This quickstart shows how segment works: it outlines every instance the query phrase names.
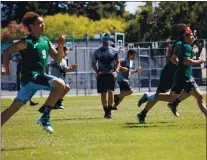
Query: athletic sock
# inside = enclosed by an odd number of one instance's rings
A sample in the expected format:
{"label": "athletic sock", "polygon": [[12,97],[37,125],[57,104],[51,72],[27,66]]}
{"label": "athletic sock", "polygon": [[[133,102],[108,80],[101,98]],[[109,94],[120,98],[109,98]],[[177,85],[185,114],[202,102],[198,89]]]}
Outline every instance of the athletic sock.
{"label": "athletic sock", "polygon": [[179,106],[177,105],[181,102],[180,101],[178,98],[171,104],[176,107],[177,106]]}
{"label": "athletic sock", "polygon": [[146,115],[148,111],[149,110],[143,109],[141,112],[142,115]]}

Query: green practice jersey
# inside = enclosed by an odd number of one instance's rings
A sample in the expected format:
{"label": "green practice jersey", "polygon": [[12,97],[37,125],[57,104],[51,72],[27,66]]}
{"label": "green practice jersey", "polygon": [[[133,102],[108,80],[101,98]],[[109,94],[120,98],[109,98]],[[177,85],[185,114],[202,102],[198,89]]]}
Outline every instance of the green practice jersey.
{"label": "green practice jersey", "polygon": [[21,75],[22,73],[21,81],[23,86],[27,84],[30,80],[31,81],[35,74],[44,74],[48,60],[50,44],[49,44],[50,42],[48,38],[44,36],[42,36],[38,39],[34,38],[29,35],[29,36],[23,39],[27,44],[27,49],[23,50],[21,53],[22,60],[21,69]]}
{"label": "green practice jersey", "polygon": [[178,45],[178,57],[179,61],[178,68],[178,72],[181,77],[184,75],[187,79],[190,79],[192,76],[192,65],[185,65],[184,62],[184,57],[187,57],[192,58],[193,56],[193,52],[192,48],[190,44],[182,43]]}

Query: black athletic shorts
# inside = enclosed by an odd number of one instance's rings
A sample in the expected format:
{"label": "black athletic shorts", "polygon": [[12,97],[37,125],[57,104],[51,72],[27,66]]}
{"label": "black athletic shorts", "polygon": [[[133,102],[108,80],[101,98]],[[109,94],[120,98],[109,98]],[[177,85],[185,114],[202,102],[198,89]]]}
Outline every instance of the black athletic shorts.
{"label": "black athletic shorts", "polygon": [[119,84],[121,92],[122,91],[126,91],[131,90],[131,87],[129,83],[129,80],[125,79],[124,79],[120,81],[117,81],[118,85]]}
{"label": "black athletic shorts", "polygon": [[189,79],[183,78],[175,78],[174,83],[173,81],[173,86],[171,90],[172,91],[173,91],[177,94],[181,94],[182,90],[183,90],[189,93],[191,90],[198,88],[198,86],[195,81],[193,77]]}
{"label": "black athletic shorts", "polygon": [[113,90],[114,92],[115,85],[115,81],[116,79],[112,73],[105,73],[103,74],[99,74],[101,75],[97,76],[97,92],[100,93],[104,93],[108,91],[106,90]]}
{"label": "black athletic shorts", "polygon": [[170,60],[169,62],[163,69],[161,73],[159,84],[159,86],[157,88],[157,93],[163,93],[168,92],[171,88],[173,84],[174,76],[177,69],[177,65],[173,64]]}

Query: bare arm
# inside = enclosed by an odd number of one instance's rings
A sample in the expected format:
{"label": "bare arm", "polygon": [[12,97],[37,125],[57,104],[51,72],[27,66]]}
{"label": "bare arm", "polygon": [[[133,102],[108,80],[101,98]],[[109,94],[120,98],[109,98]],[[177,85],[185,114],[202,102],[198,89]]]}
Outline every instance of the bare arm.
{"label": "bare arm", "polygon": [[58,42],[58,51],[56,50],[54,46],[53,46],[51,42],[50,43],[50,55],[54,60],[56,63],[60,63],[64,55],[64,51],[63,50],[65,38],[63,35],[59,37]]}
{"label": "bare arm", "polygon": [[204,63],[204,60],[200,58],[198,60],[194,60],[189,57],[184,57],[184,61],[183,59],[184,62],[183,62],[185,65],[189,65],[200,64]]}
{"label": "bare arm", "polygon": [[178,57],[174,54],[172,54],[171,58],[170,56],[170,61],[175,64],[178,65],[179,59],[178,61]]}
{"label": "bare arm", "polygon": [[66,68],[65,72],[71,72],[79,66],[76,64],[72,64],[71,66]]}
{"label": "bare arm", "polygon": [[120,68],[120,60],[118,58],[116,61],[116,72],[119,72]]}
{"label": "bare arm", "polygon": [[120,65],[120,70],[125,71],[123,72],[127,72],[129,69],[126,67],[124,67]]}
{"label": "bare arm", "polygon": [[92,67],[93,69],[96,73],[97,75],[99,71],[98,70],[96,65],[97,61],[98,60],[92,60]]}
{"label": "bare arm", "polygon": [[131,74],[137,73],[137,72],[142,70],[142,67],[140,66],[138,67],[134,70],[131,71]]}
{"label": "bare arm", "polygon": [[5,71],[4,75],[10,75],[10,59],[11,55],[19,51],[23,50],[27,48],[27,43],[23,40],[21,41],[19,41],[13,44],[4,50],[3,55],[3,59]]}

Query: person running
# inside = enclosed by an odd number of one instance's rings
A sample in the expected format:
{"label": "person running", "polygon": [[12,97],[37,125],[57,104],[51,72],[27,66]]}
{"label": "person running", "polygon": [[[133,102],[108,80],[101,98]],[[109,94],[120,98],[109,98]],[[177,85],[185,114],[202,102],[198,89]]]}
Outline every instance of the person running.
{"label": "person running", "polygon": [[[115,82],[117,74],[119,71],[120,63],[118,57],[118,52],[114,49],[109,47],[110,43],[110,35],[106,33],[101,37],[102,41],[102,46],[96,50],[95,51],[92,60],[92,67],[95,72],[96,72],[97,76],[97,92],[100,93],[101,93],[101,100],[103,108],[105,113],[104,118],[108,119],[112,118],[111,116],[111,112],[114,100],[114,94]],[[107,92],[108,94],[108,102],[107,99]],[[98,63],[98,69],[96,65],[96,64]]]}
{"label": "person running", "polygon": [[[67,57],[67,51],[68,51],[67,47],[63,47],[64,54],[62,59],[60,63],[58,63],[54,60],[51,61],[49,65],[48,63],[46,70],[46,73],[50,73],[49,74],[62,79],[65,83],[66,88],[65,91],[65,92],[56,103],[54,107],[54,109],[64,109],[63,104],[62,106],[63,101],[63,97],[69,92],[70,88],[69,83],[68,85],[65,81],[66,74],[67,72],[71,72],[75,70],[76,69],[78,65],[77,64],[73,64],[69,67],[68,67],[65,57]],[[55,49],[58,50],[58,47]]]}
{"label": "person running", "polygon": [[117,76],[117,83],[119,84],[120,88],[120,94],[115,94],[114,97],[114,105],[112,109],[113,110],[117,110],[118,105],[119,105],[126,95],[127,96],[128,96],[132,94],[133,92],[129,83],[129,78],[131,74],[134,74],[143,69],[142,68],[141,66],[140,66],[135,69],[133,61],[134,60],[136,59],[136,51],[131,49],[130,49],[127,54],[127,57],[121,60],[120,61],[120,70]]}
{"label": "person running", "polygon": [[[141,112],[137,114],[137,117],[140,123],[144,123],[145,121],[146,114],[147,114],[149,110],[151,110],[153,106],[157,103],[158,99],[157,99],[153,100],[154,97],[155,97],[160,93],[164,93],[168,92],[171,88],[173,84],[173,81],[175,73],[178,67],[177,68],[178,62],[178,56],[177,58],[178,46],[183,43],[182,42],[183,36],[186,31],[187,27],[187,25],[185,24],[178,24],[177,26],[178,40],[168,49],[168,53],[167,58],[168,56],[168,61],[163,69],[161,73],[160,80],[156,93],[151,95],[152,96],[147,95],[147,93],[144,94],[139,101],[138,104],[139,107],[148,100],[147,105],[145,107]],[[171,105],[171,103],[169,103],[168,106],[171,110],[174,115],[178,117],[179,117],[179,113],[177,112],[177,108]],[[189,94],[182,94],[176,99],[179,99],[179,101],[182,101],[191,95]],[[148,101],[150,98],[152,101]]]}
{"label": "person running", "polygon": [[10,75],[10,58],[11,54],[23,50],[25,51],[21,55],[22,59],[21,78],[21,82],[22,86],[19,91],[16,98],[10,106],[1,113],[1,125],[3,125],[23,106],[30,100],[37,90],[49,90],[51,91],[46,101],[39,111],[42,115],[38,121],[38,122],[43,128],[45,130],[50,133],[55,132],[51,126],[50,117],[50,113],[54,106],[57,101],[64,92],[66,87],[64,82],[60,79],[50,75],[45,74],[45,71],[49,55],[58,63],[62,60],[63,54],[63,48],[65,39],[64,36],[60,36],[58,40],[58,46],[60,47],[57,51],[47,37],[43,35],[45,28],[45,24],[43,18],[34,12],[27,12],[24,16],[22,21],[24,26],[28,28],[29,34],[28,36],[13,44],[4,50],[3,54],[4,68],[4,75]]}

